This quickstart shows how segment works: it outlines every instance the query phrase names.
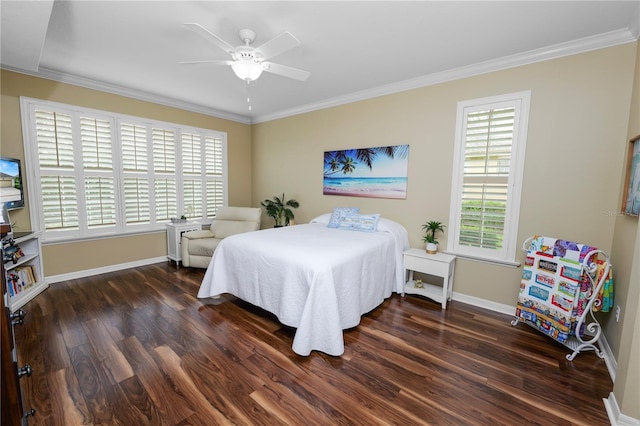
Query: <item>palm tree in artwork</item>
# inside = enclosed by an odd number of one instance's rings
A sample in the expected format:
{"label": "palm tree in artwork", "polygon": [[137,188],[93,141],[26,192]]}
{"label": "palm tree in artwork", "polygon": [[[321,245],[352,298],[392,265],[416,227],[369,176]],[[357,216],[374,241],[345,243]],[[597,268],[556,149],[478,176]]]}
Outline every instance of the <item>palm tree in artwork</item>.
{"label": "palm tree in artwork", "polygon": [[329,170],[333,171],[331,172],[336,172],[340,170],[341,164],[338,158],[334,157],[332,159],[331,157],[328,163],[329,165]]}
{"label": "palm tree in artwork", "polygon": [[[408,145],[399,145],[397,146],[392,146],[369,148],[365,148],[353,150],[342,150],[325,152],[325,161],[327,168],[324,174],[327,176],[342,172],[342,174],[350,174],[356,169],[356,159],[367,166],[371,171],[373,168],[373,164],[377,155],[384,155],[390,158],[405,158],[408,154]],[[355,155],[355,159],[352,157],[349,154]]]}
{"label": "palm tree in artwork", "polygon": [[341,170],[343,174],[348,174],[352,173],[355,169],[356,168],[355,161],[354,159],[350,157],[346,157],[343,161]]}

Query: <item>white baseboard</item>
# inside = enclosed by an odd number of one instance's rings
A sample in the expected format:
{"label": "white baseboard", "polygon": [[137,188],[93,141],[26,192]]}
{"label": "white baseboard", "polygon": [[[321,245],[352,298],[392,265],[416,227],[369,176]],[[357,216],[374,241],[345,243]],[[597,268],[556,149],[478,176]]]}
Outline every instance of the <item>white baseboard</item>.
{"label": "white baseboard", "polygon": [[131,262],[124,263],[86,270],[79,271],[63,274],[48,276],[45,278],[49,284],[59,282],[102,274],[132,268],[169,261],[165,255],[160,257],[152,258]]}
{"label": "white baseboard", "polygon": [[610,422],[612,426],[640,426],[640,419],[636,419],[621,413],[614,394],[615,393],[611,392],[608,398],[604,398],[603,400]]}
{"label": "white baseboard", "polygon": [[600,348],[604,355],[604,359],[609,373],[612,381],[615,383],[617,367],[617,361],[614,356],[606,338],[604,334],[602,334],[598,342]]}
{"label": "white baseboard", "polygon": [[[516,309],[514,305],[507,305],[459,293],[454,292],[451,299],[496,312],[510,315],[515,317]],[[603,333],[598,342],[603,353],[606,366],[613,382],[615,383],[615,378],[617,366],[617,362],[614,357],[611,349]]]}
{"label": "white baseboard", "polygon": [[499,303],[494,302],[489,300],[479,298],[460,293],[453,292],[452,299],[458,301],[469,304],[475,306],[487,309],[492,311],[514,316],[516,311],[515,305],[507,305]]}

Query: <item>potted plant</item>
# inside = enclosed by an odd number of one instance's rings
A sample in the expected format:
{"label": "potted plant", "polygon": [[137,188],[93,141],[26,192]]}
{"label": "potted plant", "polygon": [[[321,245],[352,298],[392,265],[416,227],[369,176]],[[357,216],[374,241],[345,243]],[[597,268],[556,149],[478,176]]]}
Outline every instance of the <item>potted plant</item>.
{"label": "potted plant", "polygon": [[439,243],[435,236],[437,231],[444,232],[445,225],[438,221],[429,221],[422,225],[422,228],[426,233],[422,240],[426,243],[426,252],[430,254],[435,254],[437,251],[437,246]]}
{"label": "potted plant", "polygon": [[281,199],[279,196],[274,196],[273,199],[267,199],[260,203],[265,208],[267,215],[273,218],[275,222],[275,227],[288,226],[295,216],[291,208],[299,208],[299,203],[295,200],[292,199],[285,202],[285,196],[283,192]]}

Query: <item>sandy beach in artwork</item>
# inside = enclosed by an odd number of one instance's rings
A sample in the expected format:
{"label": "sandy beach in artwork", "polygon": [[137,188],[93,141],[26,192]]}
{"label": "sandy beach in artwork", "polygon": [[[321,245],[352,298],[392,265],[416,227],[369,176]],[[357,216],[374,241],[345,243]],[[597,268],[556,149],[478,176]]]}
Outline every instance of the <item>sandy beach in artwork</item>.
{"label": "sandy beach in artwork", "polygon": [[359,197],[381,198],[400,199],[406,199],[406,178],[390,177],[392,178],[324,178],[323,195],[337,195]]}
{"label": "sandy beach in artwork", "polygon": [[392,191],[366,192],[362,191],[352,191],[338,190],[324,189],[323,192],[324,195],[337,195],[358,197],[377,198],[406,199],[406,193],[404,192],[401,193]]}

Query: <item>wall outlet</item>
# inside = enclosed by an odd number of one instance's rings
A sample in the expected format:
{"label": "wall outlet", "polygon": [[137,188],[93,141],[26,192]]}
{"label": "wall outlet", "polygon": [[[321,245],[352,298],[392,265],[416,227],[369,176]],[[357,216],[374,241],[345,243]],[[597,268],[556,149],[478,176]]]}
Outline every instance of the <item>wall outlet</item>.
{"label": "wall outlet", "polygon": [[619,322],[620,317],[621,309],[619,305],[616,305],[615,316],[616,322]]}

